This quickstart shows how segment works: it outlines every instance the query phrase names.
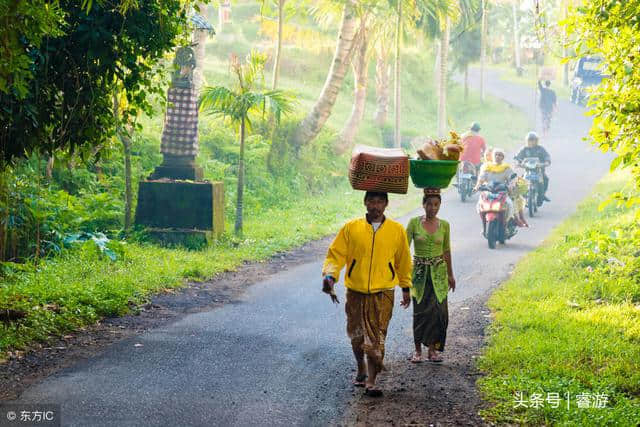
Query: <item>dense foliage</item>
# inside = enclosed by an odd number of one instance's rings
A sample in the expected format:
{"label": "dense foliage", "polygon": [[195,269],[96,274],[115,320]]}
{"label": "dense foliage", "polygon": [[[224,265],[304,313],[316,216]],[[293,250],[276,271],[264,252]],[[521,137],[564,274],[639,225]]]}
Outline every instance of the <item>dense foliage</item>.
{"label": "dense foliage", "polygon": [[[122,112],[123,120],[141,110],[150,111],[149,94],[162,94],[162,86],[155,79],[159,71],[157,64],[185,32],[187,17],[183,2],[179,0],[142,0],[123,10],[119,2],[96,2],[88,9],[82,0],[66,0],[52,4],[53,12],[33,15],[19,7],[8,10],[5,19],[24,22],[25,25],[13,25],[2,30],[11,42],[3,45],[3,59],[0,83],[0,141],[1,159],[8,161],[37,150],[51,152],[60,148],[73,150],[79,147],[95,147],[104,143],[113,135],[115,118],[112,111],[114,90],[120,85],[126,87],[129,110]],[[47,3],[38,5],[43,10],[48,10]],[[29,2],[11,2],[20,5]],[[41,28],[40,33],[32,28]]]}
{"label": "dense foliage", "polygon": [[594,120],[590,135],[593,143],[599,146],[605,152],[611,150],[617,154],[611,165],[611,170],[621,167],[629,167],[635,183],[634,194],[615,193],[616,198],[631,204],[640,203],[640,199],[637,195],[640,188],[640,103],[640,14],[640,1],[593,0],[585,3],[576,9],[567,23],[567,28],[577,41],[575,48],[579,55],[588,54],[601,56],[605,65],[605,73],[609,76],[594,90],[589,103]]}

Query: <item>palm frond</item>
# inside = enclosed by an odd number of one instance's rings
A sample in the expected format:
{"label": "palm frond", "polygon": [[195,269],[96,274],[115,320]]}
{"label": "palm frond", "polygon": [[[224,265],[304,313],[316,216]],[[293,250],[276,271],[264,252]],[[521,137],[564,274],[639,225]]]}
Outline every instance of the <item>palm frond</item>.
{"label": "palm frond", "polygon": [[240,95],[223,86],[217,86],[213,87],[205,87],[202,91],[200,98],[200,111],[211,114],[225,116],[230,118],[234,121],[239,121],[242,117],[242,109],[239,102],[241,97]]}

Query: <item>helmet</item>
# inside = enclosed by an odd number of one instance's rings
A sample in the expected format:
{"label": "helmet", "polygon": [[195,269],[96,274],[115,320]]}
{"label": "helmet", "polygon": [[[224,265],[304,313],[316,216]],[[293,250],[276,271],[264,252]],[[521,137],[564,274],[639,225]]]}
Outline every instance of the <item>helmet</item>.
{"label": "helmet", "polygon": [[470,127],[470,130],[476,132],[480,131],[481,127],[480,127],[479,123],[475,122],[473,122]]}
{"label": "helmet", "polygon": [[538,134],[536,132],[532,131],[529,131],[526,137],[526,141],[534,140],[537,141],[539,140]]}

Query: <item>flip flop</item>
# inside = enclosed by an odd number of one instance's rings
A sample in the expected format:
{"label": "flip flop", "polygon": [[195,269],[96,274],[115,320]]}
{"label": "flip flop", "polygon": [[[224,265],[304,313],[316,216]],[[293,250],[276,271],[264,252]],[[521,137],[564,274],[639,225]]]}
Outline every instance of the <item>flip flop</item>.
{"label": "flip flop", "polygon": [[382,390],[378,389],[370,388],[365,388],[364,395],[371,397],[381,397],[384,395],[383,394]]}
{"label": "flip flop", "polygon": [[366,374],[362,374],[364,375],[356,376],[355,378],[352,382],[353,385],[357,387],[365,387],[366,384],[365,381],[367,379],[367,375]]}
{"label": "flip flop", "polygon": [[427,359],[429,363],[439,364],[443,362],[443,359],[439,357],[430,357]]}
{"label": "flip flop", "polygon": [[425,360],[422,357],[422,355],[418,356],[415,352],[409,359],[411,363],[418,364],[416,363],[421,363]]}

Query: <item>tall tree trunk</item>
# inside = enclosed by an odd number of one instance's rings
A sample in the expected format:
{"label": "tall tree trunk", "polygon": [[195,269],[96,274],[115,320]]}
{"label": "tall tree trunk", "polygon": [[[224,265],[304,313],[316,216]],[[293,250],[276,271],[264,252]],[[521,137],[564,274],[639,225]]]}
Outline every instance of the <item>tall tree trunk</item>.
{"label": "tall tree trunk", "polygon": [[[441,49],[441,42],[438,38],[434,41],[435,49],[433,75],[435,76],[439,76],[440,65]],[[439,84],[437,79],[438,78],[434,79],[434,89],[437,93],[439,86],[438,87]]]}
{"label": "tall tree trunk", "polygon": [[517,9],[517,0],[514,0],[512,4],[513,18],[514,47],[514,57],[516,70],[518,70],[518,74],[521,66],[520,48],[519,31]]}
{"label": "tall tree trunk", "polygon": [[51,153],[48,157],[46,167],[46,176],[48,180],[52,179],[53,170],[55,161],[55,156]]}
{"label": "tall tree trunk", "polygon": [[341,88],[352,57],[357,30],[357,18],[355,8],[355,0],[349,0],[345,5],[338,40],[331,67],[321,93],[312,110],[305,118],[299,126],[296,132],[294,139],[295,144],[301,146],[305,145],[315,138],[322,128],[330,115],[338,94]]}
{"label": "tall tree trunk", "polygon": [[40,166],[41,160],[40,153],[36,151],[37,162],[36,175],[37,179],[36,184],[38,195],[36,207],[36,215],[35,213],[36,221],[36,246],[35,250],[34,263],[36,266],[39,264],[41,245],[41,226],[40,203],[40,193],[41,189],[40,185],[41,181],[41,176]]}
{"label": "tall tree trunk", "polygon": [[441,37],[440,75],[439,79],[438,114],[438,133],[439,137],[443,137],[446,133],[447,129],[446,111],[447,95],[447,77],[449,43],[450,23],[449,17],[447,15]]}
{"label": "tall tree trunk", "polygon": [[[562,55],[565,60],[568,55],[567,48],[568,38],[567,33],[566,26],[563,26],[563,39],[562,44],[563,42]],[[563,83],[565,87],[569,87],[569,63],[565,62],[563,66]],[[568,16],[568,6],[566,0],[562,2],[561,6],[563,9],[563,17],[565,21]]]}
{"label": "tall tree trunk", "polygon": [[235,227],[235,235],[242,237],[243,217],[243,200],[244,178],[244,168],[245,122],[244,116],[241,121],[240,130],[240,151],[238,169],[237,196]]}
{"label": "tall tree trunk", "polygon": [[126,235],[129,231],[132,223],[132,179],[131,156],[132,142],[129,136],[125,134],[121,134],[120,137],[123,145],[125,168],[125,200],[124,223],[124,229]]}
{"label": "tall tree trunk", "polygon": [[468,99],[469,94],[468,75],[469,65],[467,64],[465,64],[464,71],[464,98],[466,102]]}
{"label": "tall tree trunk", "polygon": [[281,57],[282,41],[284,21],[283,13],[284,7],[286,0],[278,0],[278,34],[277,39],[275,56],[273,68],[272,85],[273,90],[277,89],[280,67]]}
{"label": "tall tree trunk", "polygon": [[[125,234],[127,234],[132,224],[132,179],[131,156],[132,143],[129,132],[121,126],[123,124],[118,123],[116,130],[117,137],[121,142],[123,147],[125,180],[125,195],[124,218],[124,228]],[[119,100],[117,93],[113,95],[113,111],[116,118],[119,122]]]}
{"label": "tall tree trunk", "polygon": [[8,258],[8,253],[7,246],[8,236],[9,208],[10,210],[9,201],[9,196],[7,180],[8,172],[6,166],[2,160],[0,160],[0,198],[4,203],[0,205],[0,261],[6,261]]}
{"label": "tall tree trunk", "polygon": [[377,52],[376,65],[376,109],[374,117],[375,124],[379,127],[383,127],[386,122],[389,108],[389,91],[390,69],[387,53],[381,49]]}
{"label": "tall tree trunk", "polygon": [[400,80],[401,52],[402,20],[402,0],[397,0],[397,17],[395,43],[396,41],[395,50],[395,59],[394,82],[394,100],[395,115],[394,138],[394,143],[395,147],[401,147],[401,141],[400,118],[401,84]]}
{"label": "tall tree trunk", "polygon": [[368,41],[363,19],[363,24],[361,27],[361,34],[358,39],[359,43],[352,61],[352,68],[354,76],[354,96],[351,114],[340,134],[339,142],[336,148],[338,153],[342,153],[348,150],[352,145],[365,112],[366,99],[368,80]]}
{"label": "tall tree trunk", "polygon": [[484,102],[485,96],[484,74],[486,62],[487,26],[487,0],[482,0],[481,33],[481,44],[480,67],[480,91],[481,101]]}

